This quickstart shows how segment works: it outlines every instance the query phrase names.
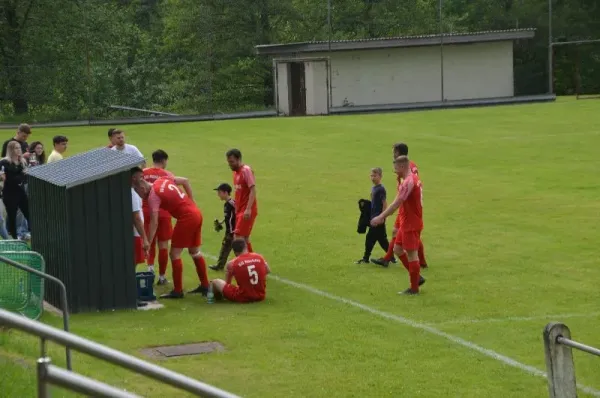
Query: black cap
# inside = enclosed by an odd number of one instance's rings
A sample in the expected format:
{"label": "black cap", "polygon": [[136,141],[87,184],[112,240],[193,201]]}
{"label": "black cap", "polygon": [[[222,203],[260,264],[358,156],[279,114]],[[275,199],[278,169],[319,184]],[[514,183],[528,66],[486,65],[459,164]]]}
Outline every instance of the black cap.
{"label": "black cap", "polygon": [[217,191],[221,191],[226,192],[229,194],[231,194],[232,190],[232,188],[229,184],[225,183],[221,183],[218,187],[213,190]]}

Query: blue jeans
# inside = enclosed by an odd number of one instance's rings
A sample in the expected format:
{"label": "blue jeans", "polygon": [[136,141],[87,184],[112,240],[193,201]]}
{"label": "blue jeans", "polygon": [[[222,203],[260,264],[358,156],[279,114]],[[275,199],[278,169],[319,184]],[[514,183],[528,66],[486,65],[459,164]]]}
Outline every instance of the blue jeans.
{"label": "blue jeans", "polygon": [[17,234],[19,238],[23,238],[29,231],[29,227],[27,221],[24,216],[22,212],[19,210],[17,214]]}
{"label": "blue jeans", "polygon": [[7,231],[5,221],[0,211],[0,237],[5,240],[11,239]]}

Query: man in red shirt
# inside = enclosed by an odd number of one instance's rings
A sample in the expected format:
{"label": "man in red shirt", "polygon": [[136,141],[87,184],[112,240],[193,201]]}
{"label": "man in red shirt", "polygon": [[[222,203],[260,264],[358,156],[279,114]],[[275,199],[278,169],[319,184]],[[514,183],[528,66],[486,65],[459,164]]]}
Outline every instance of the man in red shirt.
{"label": "man in red shirt", "polygon": [[239,149],[231,149],[226,154],[227,161],[233,173],[235,193],[236,226],[234,232],[234,239],[241,238],[246,241],[248,251],[252,253],[253,249],[250,240],[250,236],[257,214],[257,204],[254,172],[251,167],[242,163],[242,155]]}
{"label": "man in red shirt", "polygon": [[[226,299],[233,302],[243,303],[263,301],[266,295],[266,276],[270,273],[270,269],[264,258],[259,253],[251,253],[247,251],[246,243],[244,239],[237,239],[232,242],[232,247],[236,257],[227,264],[227,269],[226,280],[216,279],[212,281],[213,290]],[[232,284],[232,278],[236,280],[237,286]]]}
{"label": "man in red shirt", "polygon": [[[372,263],[387,267],[390,262],[395,262],[394,255],[394,245],[391,243],[386,254],[383,258],[371,260]],[[404,143],[396,143],[393,147],[393,160],[400,156],[408,156],[408,146]],[[392,241],[393,243],[398,231],[401,229],[400,221],[401,223],[401,217],[402,207],[401,207],[396,217],[392,234]],[[428,268],[424,253],[424,247],[422,241],[420,240],[418,252],[420,264],[421,268]],[[418,169],[416,164],[411,160],[409,164],[412,173],[418,175]],[[397,178],[398,188],[402,182],[402,178],[398,176]]]}
{"label": "man in red shirt", "polygon": [[185,179],[177,177],[161,177],[151,184],[143,179],[143,170],[135,167],[132,171],[134,188],[139,195],[148,202],[151,220],[147,237],[149,242],[154,240],[158,227],[160,209],[167,210],[177,221],[173,230],[170,254],[174,288],[170,293],[164,294],[160,298],[183,298],[182,264],[181,255],[182,251],[187,248],[195,264],[197,273],[200,280],[200,286],[188,293],[199,293],[205,296],[208,291],[209,283],[207,275],[206,262],[200,250],[201,240],[202,214],[192,199],[189,187],[187,196],[177,185],[183,183]]}
{"label": "man in red shirt", "polygon": [[400,228],[396,236],[394,247],[394,252],[398,255],[404,266],[409,271],[410,279],[410,288],[400,293],[413,295],[419,293],[419,286],[425,283],[425,279],[420,275],[420,266],[418,254],[418,250],[420,242],[420,235],[423,228],[422,205],[422,188],[421,183],[417,174],[412,173],[409,160],[407,156],[400,156],[395,159],[394,164],[395,170],[398,176],[402,179],[402,183],[399,187],[397,195],[391,205],[380,215],[374,218],[370,223],[374,226],[382,224],[388,216],[401,206],[400,217]]}
{"label": "man in red shirt", "polygon": [[[149,271],[154,272],[154,266],[156,254],[156,241],[158,241],[159,252],[158,256],[159,270],[159,276],[158,285],[164,285],[168,282],[165,276],[169,258],[168,245],[173,233],[173,230],[170,213],[162,208],[159,212],[158,225],[154,241],[150,242],[150,249],[148,255],[147,262]],[[152,153],[153,167],[143,169],[143,176],[144,180],[151,184],[162,177],[169,177],[174,179],[175,177],[172,173],[166,170],[168,159],[168,154],[164,151],[159,149]],[[146,234],[148,234],[150,225],[151,217],[149,205],[147,200],[143,200],[143,206]],[[180,179],[179,181],[188,195],[190,197],[191,188],[187,179]]]}

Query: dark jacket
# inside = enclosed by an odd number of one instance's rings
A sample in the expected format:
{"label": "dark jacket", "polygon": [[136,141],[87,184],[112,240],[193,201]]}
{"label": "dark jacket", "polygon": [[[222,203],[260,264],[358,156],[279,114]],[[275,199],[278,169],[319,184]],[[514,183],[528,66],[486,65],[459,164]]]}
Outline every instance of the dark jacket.
{"label": "dark jacket", "polygon": [[360,213],[357,231],[360,235],[366,233],[367,229],[370,224],[371,206],[371,201],[365,199],[361,199],[358,201],[358,205]]}

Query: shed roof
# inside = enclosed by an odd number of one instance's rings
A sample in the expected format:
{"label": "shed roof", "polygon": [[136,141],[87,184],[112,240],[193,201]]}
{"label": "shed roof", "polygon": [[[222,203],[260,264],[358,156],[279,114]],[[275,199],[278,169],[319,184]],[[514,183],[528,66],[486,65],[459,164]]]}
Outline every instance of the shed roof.
{"label": "shed roof", "polygon": [[[405,36],[368,39],[340,40],[331,41],[331,51],[343,51],[409,47],[430,46],[445,44],[459,44],[517,40],[534,38],[535,28],[522,29],[502,30],[464,33],[450,33],[414,36]],[[273,44],[257,45],[255,49],[259,55],[279,55],[305,53],[329,52],[329,41],[311,41],[283,44]]]}
{"label": "shed roof", "polygon": [[58,186],[69,188],[104,178],[125,171],[142,164],[145,160],[140,157],[105,148],[100,148],[81,153],[59,161],[34,167],[29,170],[29,175]]}

